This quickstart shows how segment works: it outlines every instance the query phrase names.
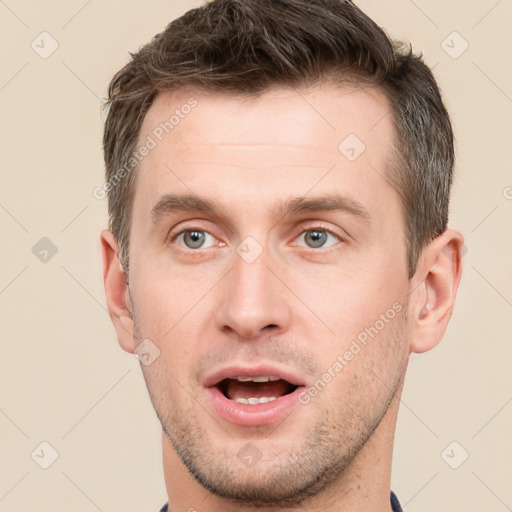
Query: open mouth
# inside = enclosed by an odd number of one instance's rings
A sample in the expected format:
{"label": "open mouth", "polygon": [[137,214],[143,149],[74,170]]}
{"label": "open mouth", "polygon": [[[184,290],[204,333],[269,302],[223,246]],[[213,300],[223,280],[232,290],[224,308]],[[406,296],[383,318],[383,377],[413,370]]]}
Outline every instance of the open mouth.
{"label": "open mouth", "polygon": [[239,365],[234,365],[223,368],[205,377],[202,383],[212,407],[219,416],[231,423],[246,426],[256,426],[280,423],[290,414],[291,409],[298,404],[298,397],[306,384],[300,376],[281,368],[270,365],[261,364],[250,367]]}
{"label": "open mouth", "polygon": [[237,403],[255,405],[271,402],[294,392],[299,387],[279,377],[267,376],[256,376],[254,377],[248,377],[226,378],[217,383],[216,387],[226,398]]}

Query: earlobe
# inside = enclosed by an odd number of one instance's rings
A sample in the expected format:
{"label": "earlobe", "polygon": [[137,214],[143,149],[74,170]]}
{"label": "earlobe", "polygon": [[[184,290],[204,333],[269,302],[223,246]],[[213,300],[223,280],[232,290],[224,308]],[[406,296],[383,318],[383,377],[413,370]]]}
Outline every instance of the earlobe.
{"label": "earlobe", "polygon": [[453,310],[455,298],[460,280],[462,268],[461,261],[462,256],[463,238],[462,234],[457,231],[449,229],[432,241],[424,250],[416,272],[417,278],[414,285],[413,316],[413,328],[410,348],[411,352],[421,353],[434,348],[441,340],[444,334]]}
{"label": "earlobe", "polygon": [[132,306],[130,300],[128,285],[126,281],[126,277],[119,260],[118,255],[118,247],[114,236],[108,229],[101,232],[101,245],[103,264],[103,276],[106,300],[109,314],[115,328],[119,343],[124,350],[130,353],[134,352],[135,347],[133,335],[133,325]]}

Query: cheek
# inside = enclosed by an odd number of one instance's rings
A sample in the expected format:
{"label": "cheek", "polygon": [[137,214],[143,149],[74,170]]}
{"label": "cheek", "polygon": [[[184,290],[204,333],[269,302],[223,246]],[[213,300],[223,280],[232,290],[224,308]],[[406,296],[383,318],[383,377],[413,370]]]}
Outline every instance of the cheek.
{"label": "cheek", "polygon": [[[386,273],[371,272],[354,272],[347,270],[338,270],[331,268],[329,272],[318,272],[314,274],[298,276],[294,277],[294,292],[325,324],[329,328],[331,335],[342,344],[337,348],[342,348],[346,341],[351,339],[378,323],[378,329],[384,320],[387,326],[405,306],[404,299],[408,289],[399,279],[389,280]],[[304,306],[297,304],[297,308]]]}
{"label": "cheek", "polygon": [[363,417],[375,408],[376,404],[385,405],[391,398],[405,372],[407,361],[407,342],[408,332],[407,323],[402,316],[397,315],[387,324],[374,323],[369,327],[363,328],[357,336],[337,340],[337,351],[333,350],[329,359],[323,358],[323,380],[327,373],[330,382],[326,385],[327,393],[321,393],[322,406],[328,407],[334,403],[342,416],[347,416],[347,411],[357,417]]}
{"label": "cheek", "polygon": [[214,337],[210,329],[213,324],[213,315],[216,310],[214,302],[215,293],[207,293],[215,284],[211,277],[202,277],[182,270],[179,275],[175,273],[162,271],[158,273],[138,270],[132,274],[134,278],[131,283],[134,314],[139,340],[148,338],[156,344],[160,351],[160,356],[151,367],[146,368],[148,375],[155,375],[159,382],[167,382],[171,388],[176,384],[172,377],[187,387],[192,387],[192,376],[190,370],[194,365],[200,351],[205,349]]}
{"label": "cheek", "polygon": [[138,268],[133,270],[130,288],[141,332],[148,337],[154,336],[158,339],[171,336],[185,323],[190,328],[185,331],[185,336],[190,336],[194,331],[199,311],[202,318],[207,315],[203,305],[208,304],[208,290],[213,287],[212,275],[199,275],[195,272],[189,272],[181,267],[179,274],[169,266],[161,265],[156,268]]}
{"label": "cheek", "polygon": [[[321,279],[312,280],[300,287],[303,301],[318,315],[329,330],[322,329],[326,336],[319,338],[318,346],[309,348],[317,353],[321,373],[326,372],[325,379],[333,382],[332,391],[340,397],[349,392],[358,396],[360,400],[366,401],[365,397],[375,398],[386,392],[385,385],[377,379],[390,382],[401,374],[406,357],[407,341],[406,323],[403,316],[406,309],[405,299],[407,292],[407,287],[397,279],[392,285],[388,285],[386,276],[381,277],[377,274],[372,274],[373,278],[362,279],[346,272],[339,272]],[[298,319],[298,334],[306,345],[311,334],[311,326]]]}
{"label": "cheek", "polygon": [[163,330],[155,325],[159,318],[159,312],[154,308],[148,312],[144,322],[145,328],[139,328],[141,338],[153,340],[158,349],[158,355],[149,365],[140,364],[147,387],[156,410],[167,416],[177,409],[182,410],[190,405],[190,400],[199,399],[197,384],[193,370],[198,354],[197,344],[198,334],[194,328],[193,322],[181,322],[169,324],[165,324],[164,334],[158,335]]}

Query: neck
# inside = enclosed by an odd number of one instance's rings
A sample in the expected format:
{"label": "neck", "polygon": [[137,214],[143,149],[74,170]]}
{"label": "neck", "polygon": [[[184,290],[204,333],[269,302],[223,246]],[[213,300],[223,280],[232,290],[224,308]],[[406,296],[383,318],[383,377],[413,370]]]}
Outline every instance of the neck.
{"label": "neck", "polygon": [[[390,485],[393,442],[401,390],[401,387],[397,392],[384,417],[371,436],[339,478],[320,493],[297,507],[278,507],[258,508],[258,512],[302,511],[306,509],[310,512],[376,512],[391,511],[390,500]],[[162,432],[163,460],[164,475],[169,504],[169,512],[217,512],[221,509],[225,512],[255,512],[255,508],[249,504],[234,503],[211,493],[200,485],[191,475],[183,464],[166,435]]]}

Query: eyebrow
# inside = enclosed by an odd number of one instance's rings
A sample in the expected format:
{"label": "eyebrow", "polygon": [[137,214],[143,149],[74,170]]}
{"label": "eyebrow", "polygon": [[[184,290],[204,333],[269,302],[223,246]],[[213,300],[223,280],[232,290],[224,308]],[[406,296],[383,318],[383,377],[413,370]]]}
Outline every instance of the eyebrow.
{"label": "eyebrow", "polygon": [[153,208],[150,215],[156,225],[163,216],[178,211],[196,211],[210,213],[215,213],[215,206],[209,201],[194,195],[178,195],[164,194],[159,200]]}
{"label": "eyebrow", "polygon": [[[281,218],[293,213],[311,213],[327,211],[338,211],[347,213],[368,223],[371,221],[371,217],[367,209],[359,202],[349,196],[338,194],[330,194],[325,196],[309,198],[302,197],[289,199],[278,204],[272,211]],[[213,202],[195,195],[181,195],[165,194],[160,198],[151,211],[150,216],[156,225],[163,217],[168,214],[179,211],[194,211],[208,213],[221,216],[219,209]]]}
{"label": "eyebrow", "polygon": [[286,201],[277,208],[276,212],[283,217],[291,213],[295,213],[331,211],[338,211],[347,213],[368,223],[372,220],[368,210],[362,204],[351,197],[339,194],[330,194],[330,195],[313,198],[308,199],[304,197],[291,199]]}

